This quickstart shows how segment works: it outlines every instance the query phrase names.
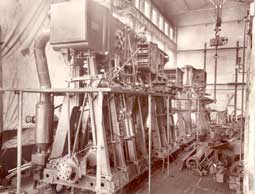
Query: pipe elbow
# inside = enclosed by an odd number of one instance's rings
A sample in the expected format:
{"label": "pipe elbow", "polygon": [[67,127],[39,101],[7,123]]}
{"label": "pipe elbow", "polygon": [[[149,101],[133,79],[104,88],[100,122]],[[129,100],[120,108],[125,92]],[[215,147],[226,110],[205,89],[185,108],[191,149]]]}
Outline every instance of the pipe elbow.
{"label": "pipe elbow", "polygon": [[48,43],[50,36],[50,30],[48,29],[40,32],[35,40],[34,46],[34,50],[37,49],[44,50],[46,46],[47,42]]}
{"label": "pipe elbow", "polygon": [[41,32],[40,32],[37,37],[34,44],[34,52],[35,60],[39,82],[41,88],[51,88],[51,82],[48,67],[47,59],[45,49],[50,37],[50,30],[46,30]]}

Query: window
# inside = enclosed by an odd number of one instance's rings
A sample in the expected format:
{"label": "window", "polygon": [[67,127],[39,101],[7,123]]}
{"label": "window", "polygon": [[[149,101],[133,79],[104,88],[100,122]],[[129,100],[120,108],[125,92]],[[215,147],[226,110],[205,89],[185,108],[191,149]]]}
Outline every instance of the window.
{"label": "window", "polygon": [[154,9],[152,9],[152,22],[156,25],[158,25],[158,14],[156,10]]}
{"label": "window", "polygon": [[141,0],[135,0],[135,6],[138,10],[139,9],[140,1]]}
{"label": "window", "polygon": [[174,28],[173,31],[173,39],[172,40],[176,42],[177,34],[176,28]]}
{"label": "window", "polygon": [[163,32],[164,29],[163,27],[164,23],[163,18],[160,14],[159,19],[159,27]]}
{"label": "window", "polygon": [[[152,0],[133,0],[134,4],[133,4],[138,11],[144,15],[141,15],[141,21],[145,26],[148,24],[148,20],[155,25],[156,25],[156,29],[152,28],[152,29],[158,35],[154,35],[161,37],[163,32],[169,39],[175,41],[176,36],[175,32],[176,33],[170,23],[166,20],[158,9],[154,5],[151,1]],[[139,25],[137,25],[134,27],[140,29]]]}
{"label": "window", "polygon": [[164,32],[168,37],[169,35],[169,25],[166,21],[164,27]]}
{"label": "window", "polygon": [[173,28],[171,26],[170,29],[169,35],[170,39],[174,40],[172,39],[174,39],[174,35]]}
{"label": "window", "polygon": [[144,13],[146,17],[150,18],[151,10],[151,6],[148,1],[145,1],[144,8]]}
{"label": "window", "polygon": [[145,7],[145,0],[140,0],[139,3],[140,3],[139,8],[142,13],[144,13]]}

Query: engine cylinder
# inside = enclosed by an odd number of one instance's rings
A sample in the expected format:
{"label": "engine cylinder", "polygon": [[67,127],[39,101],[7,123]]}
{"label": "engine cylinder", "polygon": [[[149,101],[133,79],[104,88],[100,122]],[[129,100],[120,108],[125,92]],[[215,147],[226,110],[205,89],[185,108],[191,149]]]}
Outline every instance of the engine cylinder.
{"label": "engine cylinder", "polygon": [[48,146],[52,141],[52,135],[53,117],[53,106],[51,102],[46,102],[40,101],[42,102],[37,103],[36,108],[36,144],[38,149],[46,151],[48,147]]}

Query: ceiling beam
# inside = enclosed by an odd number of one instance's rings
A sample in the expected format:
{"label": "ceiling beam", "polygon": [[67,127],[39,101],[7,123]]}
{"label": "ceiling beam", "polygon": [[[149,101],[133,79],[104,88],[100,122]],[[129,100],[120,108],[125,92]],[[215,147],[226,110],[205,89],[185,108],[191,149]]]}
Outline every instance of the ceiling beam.
{"label": "ceiling beam", "polygon": [[[187,14],[191,14],[197,12],[204,12],[213,11],[216,9],[212,7],[213,8],[201,9],[192,9],[188,11],[183,11],[176,13],[168,14],[169,17],[174,16],[179,16]],[[241,7],[248,7],[249,4],[245,4],[247,5],[232,6],[226,7],[224,5],[222,9],[224,10],[236,8]]]}
{"label": "ceiling beam", "polygon": [[229,1],[241,3],[251,3],[255,1],[252,0],[226,0]]}
{"label": "ceiling beam", "polygon": [[[213,25],[216,23],[214,22],[205,22],[201,23],[189,24],[178,25],[176,26],[177,28],[190,27],[205,25]],[[222,24],[231,23],[237,23],[235,22],[240,23],[244,22],[243,21],[243,18],[239,18],[241,19],[227,20],[229,21],[223,21]]]}

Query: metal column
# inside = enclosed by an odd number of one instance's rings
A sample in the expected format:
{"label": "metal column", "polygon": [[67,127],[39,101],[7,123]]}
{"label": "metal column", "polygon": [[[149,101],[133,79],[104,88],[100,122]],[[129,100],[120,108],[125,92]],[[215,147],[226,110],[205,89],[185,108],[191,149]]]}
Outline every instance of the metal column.
{"label": "metal column", "polygon": [[149,127],[148,125],[149,130],[149,134],[148,132],[149,138],[149,147],[148,152],[149,150],[148,166],[149,170],[148,168],[148,193],[151,194],[151,163],[152,147],[152,136],[151,138],[152,134],[152,97],[150,94],[148,97],[148,117],[149,123],[148,121]]}
{"label": "metal column", "polygon": [[237,117],[237,94],[238,84],[237,86],[238,82],[238,75],[239,65],[238,67],[239,63],[239,41],[237,41],[236,46],[236,58],[235,73],[235,85],[234,100],[234,118],[236,121]]}
{"label": "metal column", "polygon": [[22,153],[22,117],[23,107],[22,109],[23,103],[23,93],[24,92],[20,91],[18,93],[18,121],[17,138],[17,194],[20,194],[21,192],[21,171]]}
{"label": "metal column", "polygon": [[[0,149],[2,145],[2,140],[3,124],[3,94],[1,91],[0,96]],[[3,86],[3,80],[2,75],[3,77],[2,73],[3,75],[2,70],[2,60],[1,45],[2,45],[1,38],[1,25],[0,28],[0,88],[4,87]]]}
{"label": "metal column", "polygon": [[206,58],[207,60],[207,43],[205,43],[204,46],[204,70],[206,71],[207,62]]}
{"label": "metal column", "polygon": [[70,157],[71,153],[71,135],[70,120],[70,94],[68,93],[66,94],[67,100],[67,112],[66,114],[67,124],[66,128],[67,126],[67,130],[68,144],[68,153]]}
{"label": "metal column", "polygon": [[214,57],[215,61],[214,72],[214,103],[216,103],[217,98],[216,94],[217,96],[217,75],[218,61],[218,45],[216,45],[216,52]]}
{"label": "metal column", "polygon": [[139,115],[141,128],[142,134],[143,139],[142,137],[142,139],[143,143],[142,141],[143,147],[143,153],[146,157],[148,153],[147,151],[146,140],[145,130],[143,117],[141,116],[143,116],[142,113],[142,109],[141,104],[140,97],[137,97],[138,103]]}
{"label": "metal column", "polygon": [[242,158],[243,144],[244,125],[245,124],[244,115],[244,105],[245,101],[244,97],[245,93],[245,79],[246,57],[246,36],[248,24],[249,21],[246,16],[245,18],[244,25],[243,43],[243,55],[242,72],[242,88],[241,105],[241,119],[242,123],[240,131],[240,149],[240,162],[242,162]]}
{"label": "metal column", "polygon": [[[166,101],[167,99],[166,107],[167,105],[167,133],[168,149],[168,155],[169,153],[169,149],[171,141],[170,140],[170,135],[171,133],[170,129],[171,131],[170,126],[170,97],[167,97]],[[167,156],[167,160],[168,164],[167,168],[168,176],[170,175],[170,160],[169,156]]]}
{"label": "metal column", "polygon": [[117,111],[115,95],[113,94],[110,100],[109,105],[111,117],[112,126],[114,141],[116,141],[115,145],[114,143],[114,148],[116,156],[116,163],[118,167],[122,168],[126,168],[126,163],[125,159],[123,141],[119,124],[118,119],[118,115]]}

